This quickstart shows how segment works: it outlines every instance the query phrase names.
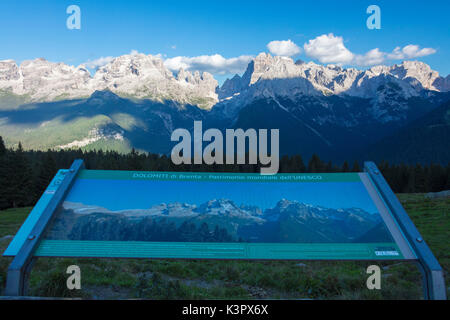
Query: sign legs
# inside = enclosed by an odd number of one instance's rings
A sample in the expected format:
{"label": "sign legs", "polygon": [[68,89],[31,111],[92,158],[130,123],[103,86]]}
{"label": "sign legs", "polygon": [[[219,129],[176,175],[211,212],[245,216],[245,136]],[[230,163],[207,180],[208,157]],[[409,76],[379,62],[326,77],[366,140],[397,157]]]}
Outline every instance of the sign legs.
{"label": "sign legs", "polygon": [[32,258],[28,263],[19,268],[9,268],[7,272],[7,278],[5,292],[5,296],[22,296],[26,295],[26,292],[28,287],[28,283],[29,275],[34,264],[37,258]]}

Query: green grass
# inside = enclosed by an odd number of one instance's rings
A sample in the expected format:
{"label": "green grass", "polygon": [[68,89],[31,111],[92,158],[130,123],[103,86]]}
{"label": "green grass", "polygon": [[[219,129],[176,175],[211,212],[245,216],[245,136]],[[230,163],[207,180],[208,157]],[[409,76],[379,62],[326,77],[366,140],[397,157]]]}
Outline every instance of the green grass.
{"label": "green grass", "polygon": [[[445,271],[446,275],[448,275],[450,268],[450,221],[449,217],[450,213],[450,198],[442,199],[429,199],[419,194],[399,194],[398,196],[404,207],[437,258]],[[450,284],[447,279],[447,288]]]}
{"label": "green grass", "polygon": [[[403,262],[375,262],[382,267],[382,290],[367,290],[365,283],[367,278],[365,270],[373,262],[343,261],[240,261],[194,260],[84,259],[60,258],[39,258],[30,276],[29,294],[34,296],[98,298],[116,299],[125,298],[170,299],[258,299],[262,298],[291,299],[422,299],[421,277],[419,272],[413,263]],[[401,194],[399,198],[443,267],[447,276],[450,267],[449,244],[450,222],[448,218],[450,203],[450,199],[426,199],[423,195],[413,194]],[[0,210],[0,238],[15,234],[31,208]],[[81,268],[82,278],[82,289],[71,291],[66,288],[66,268],[72,264],[76,264]],[[0,285],[4,289],[7,268],[12,258],[0,257]],[[5,239],[0,244],[0,249],[2,253],[11,239]]]}
{"label": "green grass", "polygon": [[7,146],[16,146],[20,141],[25,149],[30,149],[34,148],[40,150],[45,150],[49,148],[53,148],[60,145],[65,145],[74,141],[80,141],[86,138],[86,132],[90,132],[92,129],[97,128],[111,124],[112,120],[108,117],[104,115],[99,115],[90,118],[86,117],[78,117],[70,121],[66,121],[61,117],[54,118],[50,121],[40,123],[32,126],[12,124],[7,122],[0,122],[0,127]]}
{"label": "green grass", "polygon": [[8,91],[0,89],[0,110],[11,110],[16,109],[21,105],[25,103],[30,100],[30,96],[28,95],[17,95]]}
{"label": "green grass", "polygon": [[[132,148],[128,140],[124,139],[125,140],[113,140],[101,139],[99,140],[91,143],[87,145],[80,148],[80,149],[84,151],[88,151],[101,150],[105,152],[108,151],[115,151],[121,154],[127,154],[131,152]],[[144,150],[139,149],[135,149],[141,152]]]}

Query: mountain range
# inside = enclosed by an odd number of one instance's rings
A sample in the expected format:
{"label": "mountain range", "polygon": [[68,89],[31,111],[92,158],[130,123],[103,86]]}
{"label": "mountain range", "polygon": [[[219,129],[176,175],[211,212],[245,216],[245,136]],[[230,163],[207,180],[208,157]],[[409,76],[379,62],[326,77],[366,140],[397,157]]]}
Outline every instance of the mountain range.
{"label": "mountain range", "polygon": [[320,243],[335,242],[345,243],[352,242],[388,242],[392,240],[379,214],[367,212],[359,208],[333,209],[282,199],[272,208],[262,210],[258,207],[238,206],[230,199],[214,199],[199,205],[180,203],[163,203],[147,209],[141,209],[113,211],[97,206],[89,206],[79,203],[65,202],[62,211],[58,214],[54,224],[47,236],[48,239],[140,241],[210,241],[231,242],[236,241],[255,242]]}
{"label": "mountain range", "polygon": [[[41,149],[56,148],[112,149],[126,152],[132,148],[155,153],[168,154],[174,144],[170,140],[171,132],[177,128],[193,129],[193,120],[202,120],[204,129],[213,127],[222,130],[229,128],[280,128],[280,154],[300,154],[306,158],[315,153],[326,159],[337,161],[352,159],[362,160],[369,155],[374,159],[382,154],[384,160],[407,162],[424,162],[433,161],[445,164],[449,162],[449,141],[443,134],[448,131],[449,123],[438,116],[446,113],[440,111],[450,99],[450,76],[443,77],[424,63],[410,60],[394,66],[377,66],[364,70],[296,61],[289,58],[262,53],[253,59],[242,76],[237,75],[227,80],[220,86],[211,74],[180,70],[174,74],[165,65],[160,57],[135,53],[118,57],[97,70],[92,76],[83,65],[75,67],[40,59],[25,61],[18,65],[12,60],[0,61],[0,134],[9,146],[16,146],[20,140],[25,148]],[[430,144],[428,139],[408,139],[403,132],[409,130],[420,132],[434,125],[429,121],[437,121],[442,130],[435,130],[428,136],[435,141]],[[410,157],[412,148],[418,151],[431,146],[432,150],[421,153],[420,157]],[[392,141],[397,141],[401,148],[392,147]]]}

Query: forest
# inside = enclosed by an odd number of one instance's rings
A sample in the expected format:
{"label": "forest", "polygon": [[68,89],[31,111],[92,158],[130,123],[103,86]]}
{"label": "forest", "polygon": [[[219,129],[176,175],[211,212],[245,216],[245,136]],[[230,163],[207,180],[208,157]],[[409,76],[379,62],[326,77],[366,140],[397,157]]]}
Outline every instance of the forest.
{"label": "forest", "polygon": [[[260,173],[261,164],[207,165],[175,165],[168,156],[141,152],[134,150],[127,154],[120,153],[115,151],[104,151],[100,150],[84,151],[80,149],[36,151],[23,149],[20,143],[16,149],[6,148],[2,137],[0,137],[0,209],[14,208],[34,205],[59,169],[69,168],[75,159],[83,159],[86,169],[115,170],[155,171],[204,172],[237,172]],[[425,165],[391,164],[385,161],[380,161],[377,165],[395,193],[417,193],[436,192],[450,189],[450,163],[445,166],[431,163]],[[306,162],[300,155],[281,156],[279,173],[299,173],[358,172],[362,171],[362,164],[357,161],[351,162],[346,161],[341,165],[321,160],[319,156],[315,154]]]}
{"label": "forest", "polygon": [[[225,242],[242,241],[242,239],[234,239],[227,231],[227,230],[216,225],[210,230],[208,224],[204,222],[198,226],[192,222],[185,221],[177,227],[174,222],[170,222],[165,219],[156,221],[149,217],[134,221],[127,220],[126,218],[112,215],[96,214],[92,214],[87,216],[80,218],[68,236],[68,239],[73,240],[115,241],[158,241],[162,242],[166,241],[177,242]],[[49,239],[54,239],[50,236]]]}

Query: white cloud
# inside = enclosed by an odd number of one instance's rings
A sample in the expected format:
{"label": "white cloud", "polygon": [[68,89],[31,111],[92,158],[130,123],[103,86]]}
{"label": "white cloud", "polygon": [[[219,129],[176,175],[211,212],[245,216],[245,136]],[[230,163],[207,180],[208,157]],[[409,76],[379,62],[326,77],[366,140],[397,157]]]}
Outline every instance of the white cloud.
{"label": "white cloud", "polygon": [[87,68],[94,69],[98,68],[105,65],[110,62],[115,58],[111,56],[106,56],[108,57],[101,57],[97,59],[93,60],[88,60],[87,62],[83,63]]}
{"label": "white cloud", "polygon": [[[397,47],[390,53],[381,51],[377,48],[371,50],[364,54],[359,54],[353,53],[345,47],[343,38],[330,33],[319,36],[311,40],[304,44],[304,48],[305,54],[325,64],[331,63],[341,65],[371,66],[381,64],[388,60],[401,60],[417,58],[427,56],[436,53],[436,50],[432,48],[421,48],[420,46],[411,44],[403,47]],[[241,73],[245,71],[248,64],[254,57],[249,55],[243,55],[231,58],[224,58],[221,54],[208,55],[204,55],[193,57],[179,56],[167,59],[165,54],[154,55],[164,60],[164,65],[169,69],[173,71],[177,71],[181,68],[191,71],[206,71],[213,74],[219,75]],[[282,41],[272,41],[266,46],[273,55],[290,56],[298,54],[302,51],[295,43],[290,40],[284,40]],[[112,61],[116,57],[106,56],[83,63],[87,68],[96,69],[103,66]],[[131,50],[130,55],[135,55],[139,54],[137,50]],[[174,44],[173,48],[177,48]]]}
{"label": "white cloud", "polygon": [[163,61],[164,59],[164,58],[168,55],[159,53],[155,55],[152,56],[162,59]]}
{"label": "white cloud", "polygon": [[343,42],[343,37],[335,36],[331,33],[327,35],[326,34],[317,37],[311,40],[304,44],[304,49],[306,54],[311,57],[316,59],[323,63],[327,63],[346,64],[350,63],[354,58],[354,54],[348,50],[345,46]]}
{"label": "white cloud", "polygon": [[422,57],[436,53],[436,50],[432,48],[424,48],[420,49],[419,45],[414,45],[410,44],[402,48],[400,47],[396,47],[393,51],[393,52],[387,55],[388,58],[393,60],[410,59],[415,58]]}
{"label": "white cloud", "polygon": [[403,60],[417,58],[422,57],[436,53],[436,50],[432,48],[424,48],[420,49],[419,45],[408,45],[402,48],[397,46],[391,53],[386,53],[381,51],[377,48],[371,50],[364,55],[355,55],[354,62],[357,65],[364,66],[368,66],[377,65],[381,64],[387,60]]}
{"label": "white cloud", "polygon": [[381,51],[377,48],[371,50],[364,54],[357,54],[353,53],[345,47],[343,37],[334,36],[331,32],[329,35],[324,34],[313,39],[304,44],[305,53],[309,56],[323,63],[334,63],[342,65],[347,65],[370,66],[382,64],[387,60],[399,60],[417,58],[433,54],[437,51],[432,48],[421,48],[417,45],[408,45],[402,48],[397,46],[391,53],[388,53]]}
{"label": "white cloud", "polygon": [[267,47],[272,54],[280,56],[293,56],[298,54],[302,51],[301,50],[296,44],[289,39],[288,40],[284,40],[278,41],[279,40],[272,41],[267,44]]}
{"label": "white cloud", "polygon": [[190,57],[180,56],[172,58],[169,58],[164,61],[164,65],[169,69],[173,71],[177,71],[181,68],[186,70],[203,72],[204,71],[214,74],[227,74],[240,73],[244,72],[248,64],[253,58],[253,56],[243,55],[236,57],[227,59],[219,54],[213,55],[205,55],[194,57]]}
{"label": "white cloud", "polygon": [[385,60],[385,53],[380,51],[378,48],[376,48],[369,51],[364,55],[355,55],[354,59],[354,63],[357,65],[362,66],[370,66],[382,64]]}

